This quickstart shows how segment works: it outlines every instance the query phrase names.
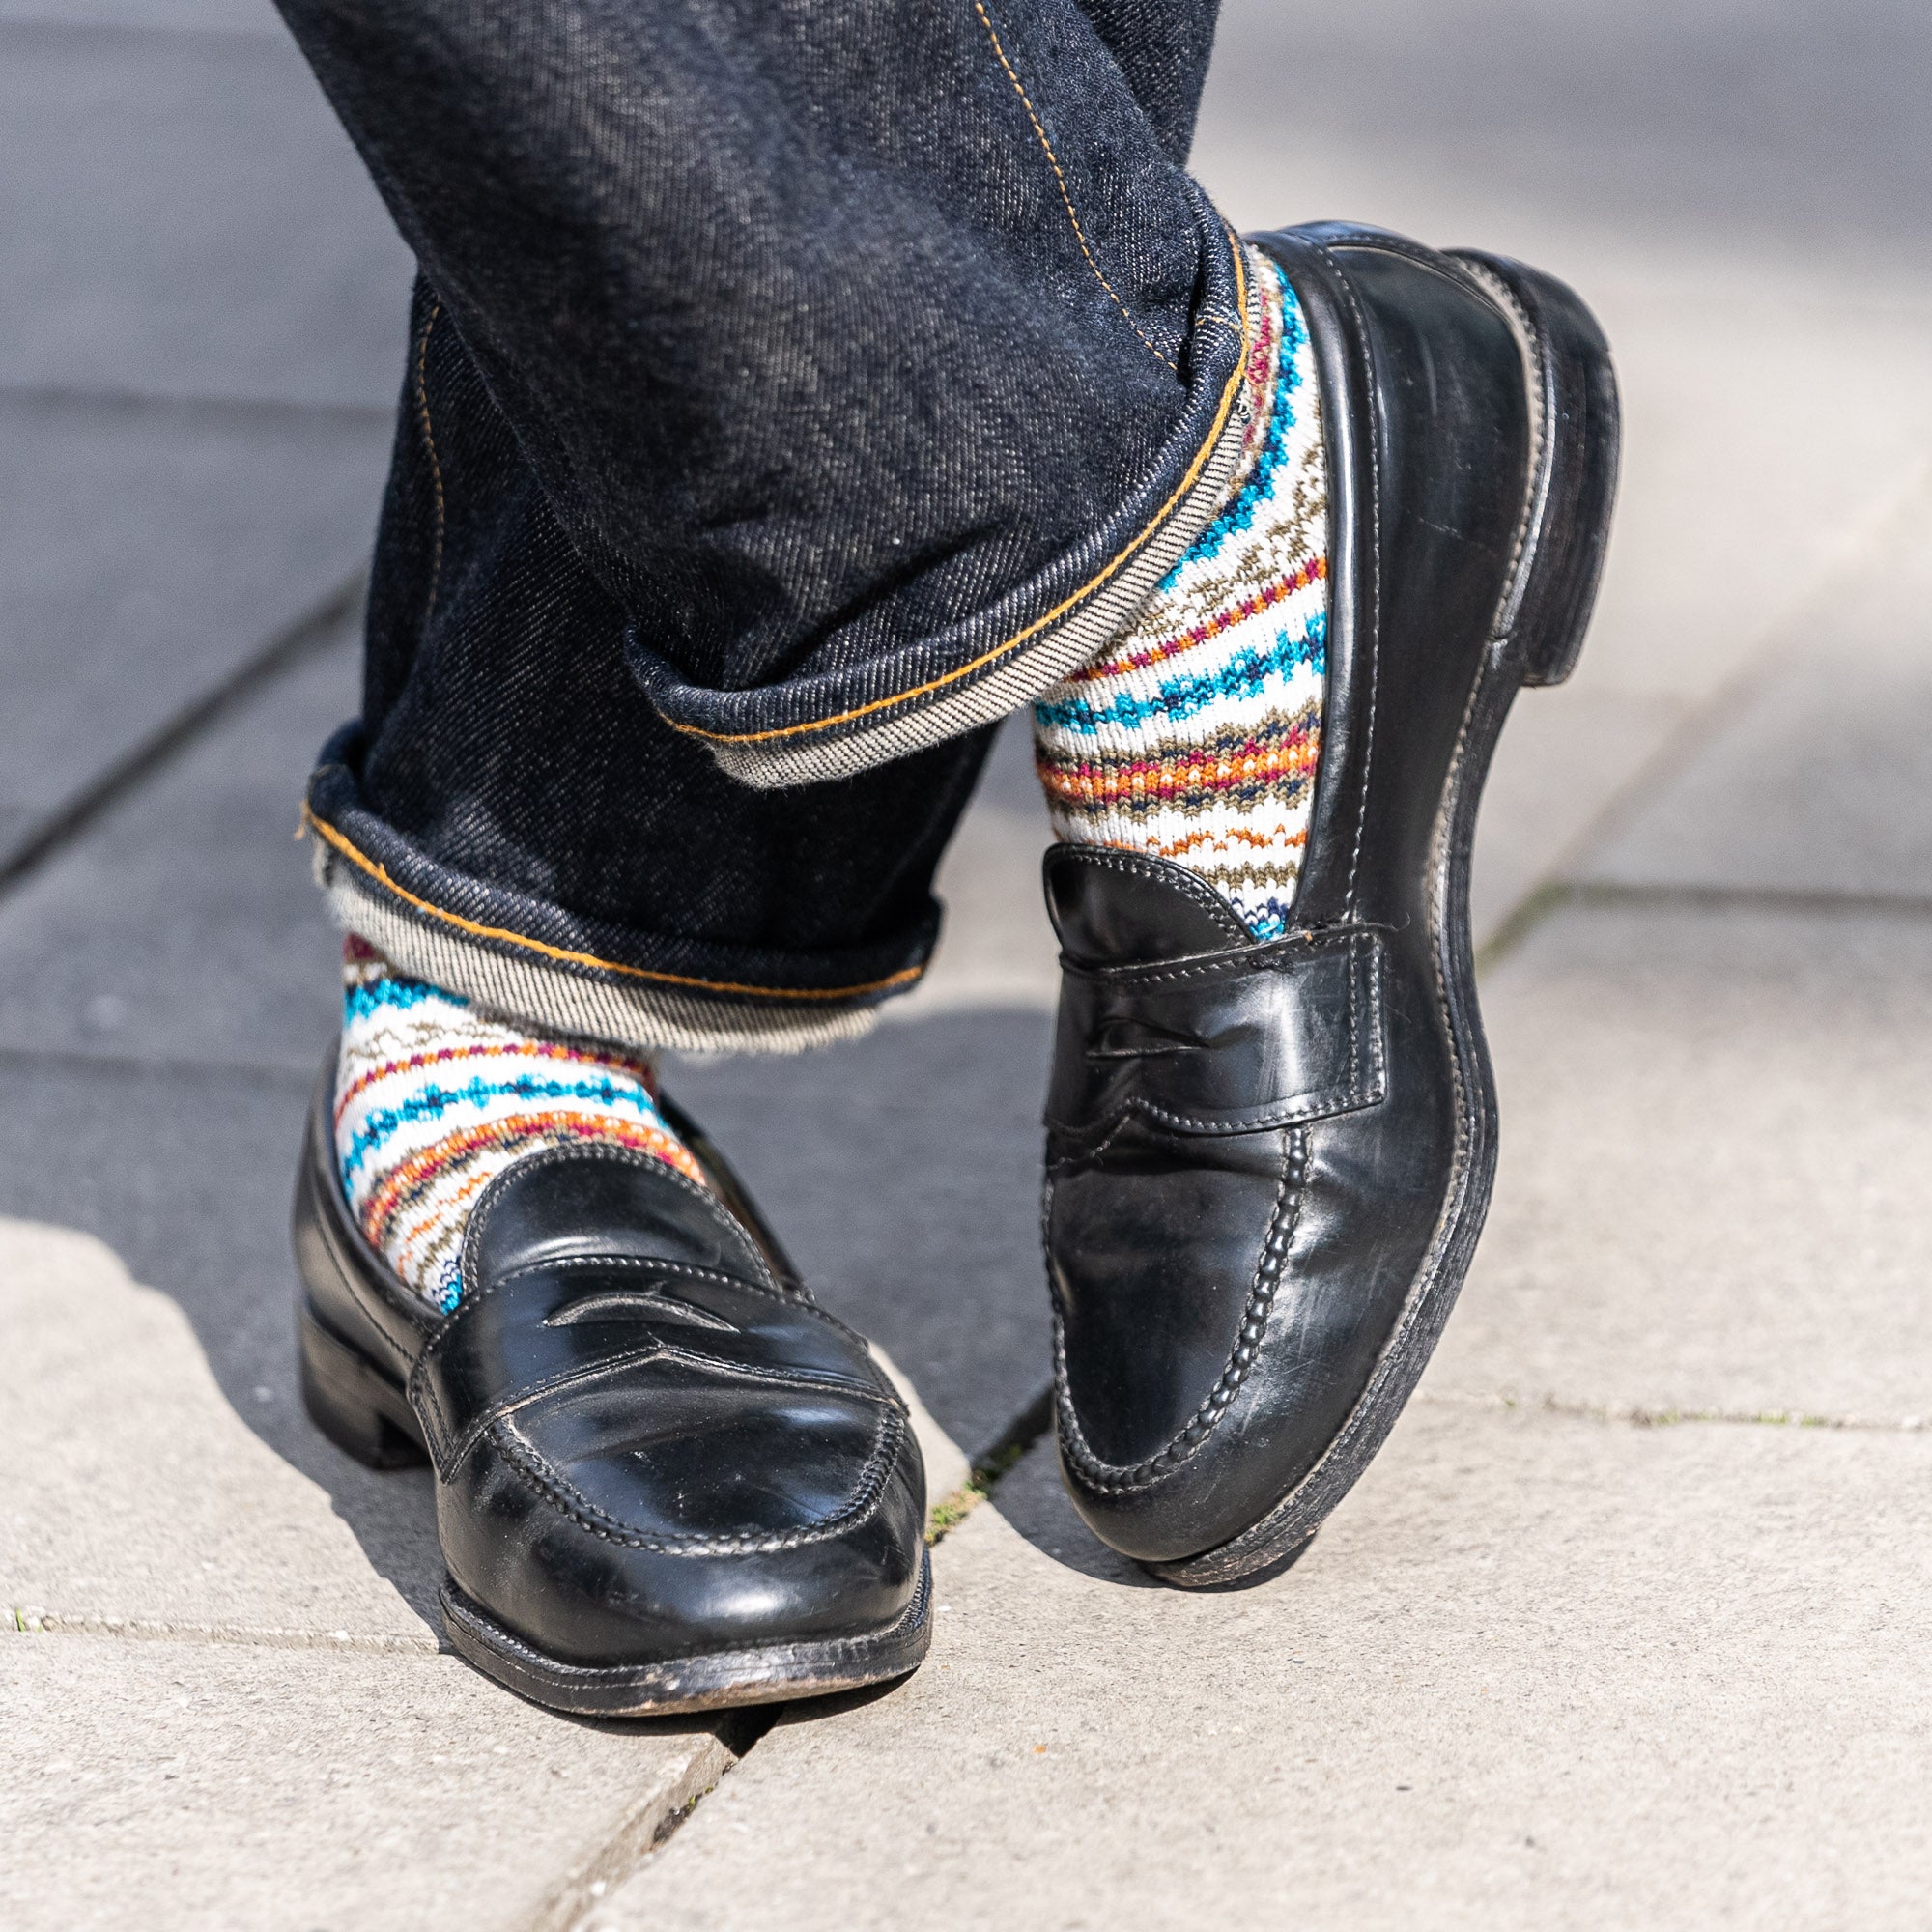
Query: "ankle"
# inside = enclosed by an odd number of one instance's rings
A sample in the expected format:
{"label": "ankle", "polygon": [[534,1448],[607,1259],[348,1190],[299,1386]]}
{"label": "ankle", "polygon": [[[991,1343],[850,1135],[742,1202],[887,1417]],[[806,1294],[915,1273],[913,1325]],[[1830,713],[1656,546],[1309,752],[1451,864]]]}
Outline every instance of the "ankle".
{"label": "ankle", "polygon": [[1325,467],[1315,367],[1295,296],[1272,264],[1256,254],[1264,319],[1246,370],[1250,431],[1224,507],[1124,631],[1095,660],[1043,694],[1036,708],[1036,759],[1056,834],[1063,841],[1105,844],[1151,853],[1186,867],[1221,892],[1259,938],[1285,931],[1301,867],[1321,751],[1326,636],[1327,516]]}
{"label": "ankle", "polygon": [[516,1161],[545,1149],[591,1140],[645,1151],[703,1185],[704,1172],[658,1111],[656,1072],[647,1061],[486,1014],[459,996],[394,973],[372,948],[353,937],[344,948],[345,1001],[333,1118],[338,1171],[347,1202],[368,1239],[412,1289],[447,1310],[461,1296],[460,1255],[469,1214],[491,1181]]}

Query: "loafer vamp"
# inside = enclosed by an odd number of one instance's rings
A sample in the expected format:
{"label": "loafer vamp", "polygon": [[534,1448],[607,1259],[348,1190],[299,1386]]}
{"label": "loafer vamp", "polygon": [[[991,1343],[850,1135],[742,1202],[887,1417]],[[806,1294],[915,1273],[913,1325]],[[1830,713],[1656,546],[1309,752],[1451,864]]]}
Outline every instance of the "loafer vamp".
{"label": "loafer vamp", "polygon": [[1072,1432],[1095,1468],[1104,1463],[1115,1476],[1136,1471],[1177,1446],[1203,1417],[1236,1356],[1261,1339],[1253,1315],[1266,1240],[1283,1187],[1284,1136],[1278,1133],[1186,1145],[1129,1128],[1098,1157],[1070,1162],[1053,1177],[1047,1243],[1056,1309],[1060,1388]]}
{"label": "loafer vamp", "polygon": [[[924,1488],[904,1437],[893,1441],[875,1481],[824,1508],[766,1507],[760,1514],[794,1525],[746,1534],[740,1512],[737,1537],[667,1534],[653,1526],[675,1515],[675,1500],[657,1485],[625,1487],[620,1464],[558,1464],[506,1420],[481,1438],[455,1480],[439,1488],[439,1520],[447,1566],[454,1580],[502,1625],[567,1662],[608,1665],[846,1635],[886,1627],[906,1608],[918,1581]],[[779,1435],[788,1455],[797,1440]]]}
{"label": "loafer vamp", "polygon": [[[851,1634],[888,1625],[909,1604],[917,1580],[924,1502],[923,1471],[905,1409],[859,1339],[769,1272],[761,1259],[712,1221],[723,1214],[668,1169],[639,1168],[614,1152],[546,1156],[511,1171],[478,1211],[466,1251],[466,1298],[424,1352],[411,1384],[439,1469],[439,1520],[452,1579],[503,1627],[562,1661],[610,1664]],[[567,1225],[551,1211],[559,1194],[570,1205]]]}
{"label": "loafer vamp", "polygon": [[746,1387],[703,1366],[664,1363],[546,1398],[506,1417],[501,1428],[587,1512],[621,1535],[670,1547],[751,1548],[808,1534],[824,1534],[874,1502],[900,1444],[904,1419],[890,1404],[805,1388]]}

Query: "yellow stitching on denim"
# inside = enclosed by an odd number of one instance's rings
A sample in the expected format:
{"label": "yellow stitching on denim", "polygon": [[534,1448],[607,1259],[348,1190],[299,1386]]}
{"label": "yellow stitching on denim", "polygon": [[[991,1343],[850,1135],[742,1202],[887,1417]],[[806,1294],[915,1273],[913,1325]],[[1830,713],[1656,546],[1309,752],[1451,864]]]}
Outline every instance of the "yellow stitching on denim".
{"label": "yellow stitching on denim", "polygon": [[974,0],[975,9],[990,39],[995,53],[1021,102],[1051,167],[1075,236],[1091,270],[1142,344],[1166,367],[1178,375],[1178,365],[1161,352],[1139,327],[1096,261],[1075,210],[1061,164],[1025,89],[1007,55],[981,0]]}
{"label": "yellow stitching on denim", "polygon": [[440,298],[434,302],[419,341],[416,361],[416,386],[419,417],[424,440],[431,465],[436,505],[436,531],[431,582],[423,618],[425,626],[434,611],[439,591],[445,532],[445,496],[439,455],[434,438],[426,387],[426,358],[431,333],[440,314]]}
{"label": "yellow stitching on denim", "polygon": [[707,991],[792,1001],[838,1001],[883,991],[923,977],[924,966],[909,967],[874,981],[832,989],[779,988],[711,980],[640,968],[603,959],[590,953],[554,947],[515,932],[475,923],[433,904],[402,888],[380,863],[367,857],[334,827],[319,818],[305,803],[302,819],[330,846],[391,894],[413,908],[475,937],[513,944],[555,960],[668,984]]}
{"label": "yellow stitching on denim", "polygon": [[817,731],[924,696],[982,668],[1054,624],[1116,575],[1151,539],[1192,488],[1219,441],[1244,382],[1251,329],[1247,301],[1246,267],[1242,243],[1229,231],[1242,317],[1241,347],[1222,396],[1215,420],[1175,491],[1139,533],[1099,573],[1048,612],[979,657],[922,685],[830,716],[787,726],[743,733],[720,733],[668,719],[673,729],[716,743],[750,743]]}

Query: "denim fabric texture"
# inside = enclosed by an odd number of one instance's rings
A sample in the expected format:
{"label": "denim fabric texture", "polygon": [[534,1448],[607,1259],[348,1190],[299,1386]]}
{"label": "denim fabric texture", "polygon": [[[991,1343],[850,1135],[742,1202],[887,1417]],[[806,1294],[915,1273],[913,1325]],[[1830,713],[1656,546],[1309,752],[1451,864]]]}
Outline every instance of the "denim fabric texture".
{"label": "denim fabric texture", "polygon": [[[282,8],[421,265],[372,582],[362,719],[328,745],[308,795],[321,864],[343,917],[415,972],[435,950],[446,983],[555,1025],[562,984],[582,1030],[639,1045],[827,1037],[921,972],[938,928],[929,879],[982,759],[991,723],[1104,643],[1208,517],[1239,434],[1230,419],[1245,317],[1238,251],[1182,165],[1211,40],[1215,1],[904,0],[282,0]],[[487,995],[449,978],[451,949],[493,984]]]}

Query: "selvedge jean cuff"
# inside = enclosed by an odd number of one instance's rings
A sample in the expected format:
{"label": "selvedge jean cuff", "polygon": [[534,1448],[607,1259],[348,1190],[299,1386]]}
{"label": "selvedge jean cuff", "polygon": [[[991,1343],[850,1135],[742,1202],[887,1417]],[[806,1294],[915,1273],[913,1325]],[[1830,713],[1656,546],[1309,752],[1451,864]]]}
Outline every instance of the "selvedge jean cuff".
{"label": "selvedge jean cuff", "polygon": [[1203,228],[1218,240],[1205,251],[1208,268],[1188,347],[1189,386],[1186,410],[1153,471],[1107,521],[1036,576],[977,615],[854,670],[732,692],[693,686],[635,634],[626,642],[631,666],[657,711],[672,728],[701,741],[730,777],[763,790],[847,777],[1002,719],[1101,650],[1122,629],[1221,507],[1242,442],[1241,374],[1258,321],[1243,246],[1202,196]]}
{"label": "selvedge jean cuff", "polygon": [[525,1026],[645,1051],[792,1053],[862,1036],[876,1022],[880,1003],[919,982],[939,930],[936,910],[877,943],[838,952],[788,953],[629,931],[571,916],[517,892],[464,876],[421,853],[362,805],[355,767],[360,729],[352,724],[331,739],[312,779],[302,819],[317,882],[339,927],[376,947],[399,973],[428,981]]}
{"label": "selvedge jean cuff", "polygon": [[[331,739],[310,782],[303,822],[314,838],[315,873],[339,925],[376,947],[394,966],[526,1025],[639,1050],[792,1052],[855,1037],[871,1029],[884,1003],[921,980],[938,934],[936,909],[862,947],[807,952],[722,944],[611,925],[459,869],[426,852],[370,807],[360,785],[361,732],[352,724]],[[840,779],[976,729],[1012,711],[1107,645],[1220,507],[1242,442],[1241,373],[1258,320],[1242,245],[1210,215],[1225,242],[1196,319],[1189,407],[1156,474],[1100,529],[989,614],[850,675],[730,695],[679,688],[688,696],[780,720],[740,738],[702,739],[725,773],[760,790]],[[1025,597],[1046,607],[988,648],[982,639],[1009,621]],[[920,673],[923,684],[880,698],[864,696],[882,680]],[[819,720],[797,720],[800,689],[831,709]],[[694,736],[696,727],[666,711],[667,723]]]}

